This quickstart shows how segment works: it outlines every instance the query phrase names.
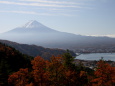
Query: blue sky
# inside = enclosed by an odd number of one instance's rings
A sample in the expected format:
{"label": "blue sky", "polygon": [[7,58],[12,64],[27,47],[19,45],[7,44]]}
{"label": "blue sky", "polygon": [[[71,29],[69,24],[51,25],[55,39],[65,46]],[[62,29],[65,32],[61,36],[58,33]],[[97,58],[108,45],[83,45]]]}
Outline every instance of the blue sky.
{"label": "blue sky", "polygon": [[115,36],[115,0],[0,0],[0,33],[13,29],[16,27],[21,26],[27,22],[31,20],[36,20],[41,23],[53,29],[60,31],[72,33],[76,34],[87,35],[102,35]]}

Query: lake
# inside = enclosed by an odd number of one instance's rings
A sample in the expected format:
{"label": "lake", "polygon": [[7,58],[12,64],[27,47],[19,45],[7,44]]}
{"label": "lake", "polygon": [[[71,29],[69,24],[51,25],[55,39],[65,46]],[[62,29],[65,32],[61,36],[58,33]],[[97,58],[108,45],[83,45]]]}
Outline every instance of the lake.
{"label": "lake", "polygon": [[76,56],[76,59],[85,60],[100,60],[103,56],[103,59],[109,61],[107,60],[115,61],[115,53],[90,53],[88,54],[82,54],[78,56]]}

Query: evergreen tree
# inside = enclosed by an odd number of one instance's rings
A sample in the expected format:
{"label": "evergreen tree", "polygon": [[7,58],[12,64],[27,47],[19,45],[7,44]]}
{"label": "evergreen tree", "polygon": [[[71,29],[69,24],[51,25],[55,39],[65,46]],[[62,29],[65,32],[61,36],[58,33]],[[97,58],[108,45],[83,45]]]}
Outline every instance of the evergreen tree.
{"label": "evergreen tree", "polygon": [[73,62],[75,57],[72,57],[72,56],[69,51],[69,50],[66,51],[68,52],[62,55],[64,56],[62,56],[64,60],[63,65],[64,63],[64,66],[68,69],[75,69],[75,64]]}

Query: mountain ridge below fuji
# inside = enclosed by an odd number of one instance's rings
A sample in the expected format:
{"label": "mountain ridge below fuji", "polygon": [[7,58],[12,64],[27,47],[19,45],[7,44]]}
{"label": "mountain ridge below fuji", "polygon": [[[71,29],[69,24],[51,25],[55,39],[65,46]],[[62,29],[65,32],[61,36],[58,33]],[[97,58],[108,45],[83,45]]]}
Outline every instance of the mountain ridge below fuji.
{"label": "mountain ridge below fuji", "polygon": [[[61,49],[54,48],[56,49],[41,47],[43,46],[30,45],[26,44],[22,44],[10,41],[4,40],[0,40],[0,43],[10,46],[21,52],[23,54],[25,54],[33,57],[40,56],[45,59],[49,60],[50,58],[50,57],[54,56],[63,55],[64,53],[68,53],[66,52],[68,51]],[[69,52],[72,56],[76,56],[76,55],[73,51],[69,50]]]}

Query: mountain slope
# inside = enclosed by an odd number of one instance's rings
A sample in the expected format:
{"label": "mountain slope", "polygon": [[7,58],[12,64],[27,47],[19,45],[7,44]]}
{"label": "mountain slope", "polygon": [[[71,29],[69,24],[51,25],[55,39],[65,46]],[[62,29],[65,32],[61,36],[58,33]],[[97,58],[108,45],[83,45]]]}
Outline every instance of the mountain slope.
{"label": "mountain slope", "polygon": [[83,47],[83,46],[87,47],[86,46],[96,45],[101,46],[102,44],[106,45],[110,45],[115,44],[115,40],[114,38],[102,37],[97,37],[85,36],[77,35],[69,33],[57,31],[47,27],[40,23],[36,21],[32,21],[28,22],[28,23],[21,27],[16,28],[10,31],[4,33],[0,35],[0,39],[3,39],[13,41],[20,43],[29,44],[33,44],[42,46],[46,47],[61,48],[70,48],[79,46]]}
{"label": "mountain slope", "polygon": [[[54,49],[46,48],[39,46],[34,45],[20,44],[18,43],[5,40],[0,40],[0,42],[8,45],[13,47],[21,52],[21,53],[26,54],[30,56],[37,57],[35,56],[40,56],[44,58],[45,59],[51,59],[49,58],[53,55],[56,56],[61,55],[65,53],[66,53],[66,51],[61,49]],[[72,56],[76,56],[76,54],[74,52],[70,51],[70,52]]]}
{"label": "mountain slope", "polygon": [[32,57],[22,54],[18,51],[13,48],[0,43],[0,86],[9,86],[7,85],[8,81],[7,83],[8,77],[11,73],[18,71],[20,68],[26,68],[27,67],[31,68],[31,62],[30,64]]}

